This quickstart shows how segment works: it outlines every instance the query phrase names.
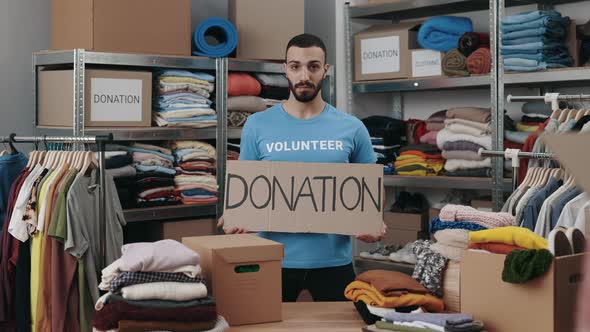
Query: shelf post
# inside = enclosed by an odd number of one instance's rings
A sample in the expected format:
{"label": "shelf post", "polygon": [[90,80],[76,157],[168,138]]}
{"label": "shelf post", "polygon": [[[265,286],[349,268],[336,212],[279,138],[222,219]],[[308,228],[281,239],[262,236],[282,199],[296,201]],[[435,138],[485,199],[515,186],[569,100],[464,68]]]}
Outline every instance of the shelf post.
{"label": "shelf post", "polygon": [[225,57],[216,59],[216,87],[215,91],[216,97],[217,129],[216,141],[217,159],[217,172],[218,194],[218,200],[216,212],[217,218],[221,217],[223,213],[225,186],[225,180],[227,153],[227,87],[228,65],[228,59]]}
{"label": "shelf post", "polygon": [[[503,67],[501,53],[501,32],[500,28],[504,7],[504,0],[490,0],[489,6],[490,10],[490,37],[492,62],[491,77],[491,97],[492,131],[492,149],[497,151],[504,150],[503,142],[504,138],[504,94]],[[492,158],[492,184],[493,182],[492,197],[495,211],[499,211],[503,205],[504,195],[502,188],[503,184],[504,170],[504,158]]]}

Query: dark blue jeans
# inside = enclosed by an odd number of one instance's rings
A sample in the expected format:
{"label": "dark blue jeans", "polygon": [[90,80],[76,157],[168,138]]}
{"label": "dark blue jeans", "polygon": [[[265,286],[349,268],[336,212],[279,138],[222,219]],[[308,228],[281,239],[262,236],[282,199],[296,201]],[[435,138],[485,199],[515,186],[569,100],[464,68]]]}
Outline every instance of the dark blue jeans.
{"label": "dark blue jeans", "polygon": [[328,301],[347,301],[344,295],[344,291],[347,285],[353,281],[356,277],[352,263],[342,266],[324,268],[308,269],[282,268],[282,290],[283,302],[295,302],[301,291],[307,289],[311,294],[313,300],[317,302]]}

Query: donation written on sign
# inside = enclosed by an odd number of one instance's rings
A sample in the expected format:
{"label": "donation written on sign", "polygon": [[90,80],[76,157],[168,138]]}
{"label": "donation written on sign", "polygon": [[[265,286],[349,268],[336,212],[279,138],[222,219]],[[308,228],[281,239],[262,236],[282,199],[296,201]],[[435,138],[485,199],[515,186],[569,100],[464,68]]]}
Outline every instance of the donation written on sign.
{"label": "donation written on sign", "polygon": [[341,234],[348,235],[371,234],[379,234],[383,223],[383,171],[381,165],[365,164],[242,161],[241,161],[228,161],[226,176],[224,211],[223,216],[227,227],[238,227],[253,231],[264,231]]}

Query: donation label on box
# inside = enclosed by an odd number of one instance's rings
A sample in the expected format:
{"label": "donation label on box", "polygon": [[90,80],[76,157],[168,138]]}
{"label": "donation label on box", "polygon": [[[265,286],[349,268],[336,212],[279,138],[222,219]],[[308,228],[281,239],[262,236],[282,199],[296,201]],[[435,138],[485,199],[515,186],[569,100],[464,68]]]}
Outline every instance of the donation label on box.
{"label": "donation label on box", "polygon": [[437,51],[429,50],[412,50],[412,77],[419,77],[438,76],[442,76],[442,70],[441,59],[442,57],[441,52]]}
{"label": "donation label on box", "polygon": [[388,36],[386,37],[362,39],[361,42],[361,71],[363,75],[370,74],[400,72],[400,40],[399,36]]}
{"label": "donation label on box", "polygon": [[91,108],[90,113],[91,121],[113,121],[114,118],[117,121],[142,121],[142,80],[136,79],[93,78],[91,79]]}
{"label": "donation label on box", "polygon": [[224,210],[225,227],[237,227],[252,231],[265,231],[342,234],[346,235],[379,234],[383,223],[383,170],[381,165],[370,164],[306,163],[296,162],[228,161],[227,165]]}

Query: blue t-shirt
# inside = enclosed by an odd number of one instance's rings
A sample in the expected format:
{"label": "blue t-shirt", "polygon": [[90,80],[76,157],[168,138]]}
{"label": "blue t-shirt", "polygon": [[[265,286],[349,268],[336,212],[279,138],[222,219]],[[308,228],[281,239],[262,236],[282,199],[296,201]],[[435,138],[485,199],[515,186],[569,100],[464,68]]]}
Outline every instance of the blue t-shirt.
{"label": "blue t-shirt", "polygon": [[[337,110],[328,103],[320,114],[310,119],[300,119],[290,116],[279,103],[263,112],[257,113],[249,117],[243,129],[240,147],[240,160],[281,161],[331,163],[375,163],[376,159],[368,132],[362,121],[352,116]],[[352,241],[350,236],[331,234],[302,233],[260,232],[260,236],[284,244],[285,258],[282,264],[284,268],[320,268],[346,265],[352,261]]]}

